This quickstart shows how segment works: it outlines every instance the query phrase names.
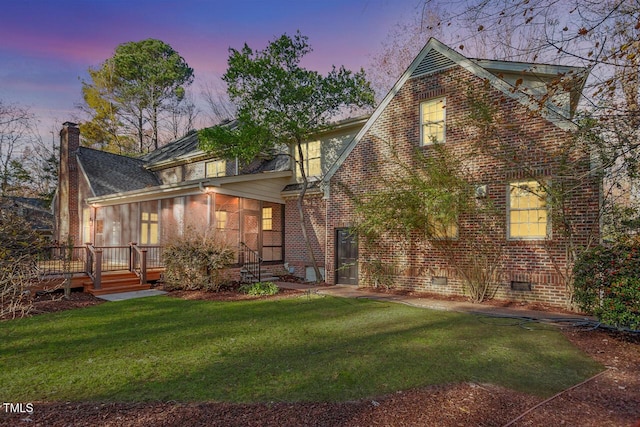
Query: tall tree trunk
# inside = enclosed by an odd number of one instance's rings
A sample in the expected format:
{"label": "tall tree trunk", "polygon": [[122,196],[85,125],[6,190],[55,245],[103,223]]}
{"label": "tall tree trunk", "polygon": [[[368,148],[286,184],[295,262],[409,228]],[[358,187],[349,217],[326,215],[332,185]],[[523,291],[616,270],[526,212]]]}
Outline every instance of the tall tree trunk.
{"label": "tall tree trunk", "polygon": [[144,138],[143,127],[143,118],[141,114],[140,114],[138,118],[138,131],[139,147],[139,151],[140,153],[144,153],[144,146],[143,142]]}
{"label": "tall tree trunk", "polygon": [[308,182],[304,165],[304,157],[302,152],[301,141],[297,139],[297,147],[299,158],[299,163],[302,180],[302,187],[297,201],[301,230],[306,247],[309,259],[312,264],[317,282],[321,281],[322,275],[318,266],[309,238],[306,225],[306,216],[304,210],[304,199],[308,186]]}

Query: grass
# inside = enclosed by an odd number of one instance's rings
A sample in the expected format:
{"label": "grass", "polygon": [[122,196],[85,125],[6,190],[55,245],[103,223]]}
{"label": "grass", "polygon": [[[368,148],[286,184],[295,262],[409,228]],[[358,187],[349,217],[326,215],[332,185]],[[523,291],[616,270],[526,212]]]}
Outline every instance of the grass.
{"label": "grass", "polygon": [[410,388],[465,381],[491,383],[542,396],[548,396],[583,380],[603,368],[574,347],[553,327],[537,324],[528,329],[517,326],[512,320],[482,318],[470,315],[426,310],[385,302],[318,297],[262,301],[219,302],[182,300],[165,297],[152,297],[104,304],[98,306],[0,323],[0,399],[6,402],[35,401],[219,401],[242,402],[275,401],[341,401],[379,395]]}

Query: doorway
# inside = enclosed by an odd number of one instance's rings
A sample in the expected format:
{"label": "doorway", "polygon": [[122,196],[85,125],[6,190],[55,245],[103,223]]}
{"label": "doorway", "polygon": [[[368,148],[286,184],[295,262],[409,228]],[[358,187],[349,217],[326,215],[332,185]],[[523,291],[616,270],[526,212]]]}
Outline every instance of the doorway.
{"label": "doorway", "polygon": [[351,228],[338,228],[336,232],[335,249],[336,247],[336,284],[358,285],[358,244],[356,236]]}

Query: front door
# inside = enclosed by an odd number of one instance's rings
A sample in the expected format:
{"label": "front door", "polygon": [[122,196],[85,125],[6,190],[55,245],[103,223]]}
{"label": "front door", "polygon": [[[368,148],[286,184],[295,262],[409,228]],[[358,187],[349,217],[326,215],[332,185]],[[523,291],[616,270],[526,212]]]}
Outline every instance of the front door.
{"label": "front door", "polygon": [[336,284],[341,284],[358,285],[358,243],[355,235],[350,228],[342,228],[336,230]]}

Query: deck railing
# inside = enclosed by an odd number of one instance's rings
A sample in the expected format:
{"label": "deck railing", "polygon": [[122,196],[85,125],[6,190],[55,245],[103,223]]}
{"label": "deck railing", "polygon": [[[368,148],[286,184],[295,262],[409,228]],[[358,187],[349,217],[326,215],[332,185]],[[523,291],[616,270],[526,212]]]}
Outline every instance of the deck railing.
{"label": "deck railing", "polygon": [[[100,289],[103,272],[128,270],[138,275],[142,284],[147,283],[147,273],[149,269],[164,268],[163,247],[158,245],[146,245],[142,246],[132,243],[126,246],[95,246],[89,242],[84,246],[70,247],[58,246],[52,246],[45,249],[38,258],[38,269],[42,278],[61,277],[67,274],[86,274],[91,278],[95,289]],[[258,252],[241,242],[238,261],[244,272],[242,277],[260,281],[261,277],[261,269],[263,261]]]}
{"label": "deck railing", "polygon": [[50,246],[45,248],[39,253],[38,258],[37,265],[40,275],[51,277],[62,276],[65,274],[84,273],[86,270],[86,254],[84,246],[71,247],[63,246]]}
{"label": "deck railing", "polygon": [[162,251],[162,246],[140,246],[135,243],[130,243],[130,270],[139,276],[141,284],[147,284],[147,270],[153,268],[163,268]]}
{"label": "deck railing", "polygon": [[137,274],[140,278],[142,284],[147,282],[147,269],[163,268],[162,246],[139,246],[134,243],[124,246],[95,246],[88,242],[85,246],[68,247],[59,245],[47,247],[40,253],[37,264],[39,273],[42,279],[57,277],[62,277],[68,274],[87,274],[92,281],[95,289],[100,289],[103,272],[128,270]]}

